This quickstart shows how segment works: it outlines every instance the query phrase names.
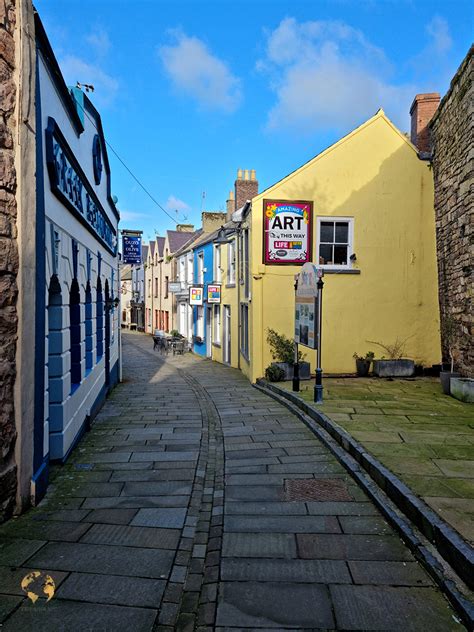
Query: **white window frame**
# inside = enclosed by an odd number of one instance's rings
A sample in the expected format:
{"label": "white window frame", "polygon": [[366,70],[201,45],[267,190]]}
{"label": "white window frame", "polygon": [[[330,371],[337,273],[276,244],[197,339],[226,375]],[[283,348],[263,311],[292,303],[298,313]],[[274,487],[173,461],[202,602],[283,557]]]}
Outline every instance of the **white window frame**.
{"label": "white window frame", "polygon": [[234,239],[228,243],[228,268],[227,281],[228,285],[235,285],[236,279],[236,239]]}
{"label": "white window frame", "polygon": [[214,275],[213,273],[215,283],[222,283],[222,269],[221,265],[222,253],[220,245],[215,245],[214,248]]}
{"label": "white window frame", "polygon": [[197,260],[197,284],[202,285],[204,284],[204,252],[202,251],[198,253]]}
{"label": "white window frame", "polygon": [[193,252],[192,252],[187,255],[186,271],[186,277],[185,281],[189,284],[193,284],[193,277],[194,259]]}
{"label": "white window frame", "polygon": [[221,305],[219,304],[213,306],[213,329],[214,327],[213,336],[213,343],[220,345],[221,341],[220,328],[221,330]]}
{"label": "white window frame", "polygon": [[204,307],[202,306],[196,306],[196,336],[202,338],[200,339],[204,340]]}
{"label": "white window frame", "polygon": [[[353,267],[350,257],[354,252],[354,217],[317,216],[316,243],[316,254],[315,258],[317,265],[324,269],[347,270]],[[348,222],[348,237],[349,241],[348,248],[348,260],[346,265],[336,264],[319,264],[319,262],[321,222]]]}

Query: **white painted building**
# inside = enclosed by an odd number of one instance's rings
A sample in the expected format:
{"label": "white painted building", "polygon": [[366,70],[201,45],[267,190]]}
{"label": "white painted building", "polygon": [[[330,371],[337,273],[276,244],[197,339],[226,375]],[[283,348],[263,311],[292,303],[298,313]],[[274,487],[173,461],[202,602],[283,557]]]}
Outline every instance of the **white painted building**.
{"label": "white painted building", "polygon": [[[37,65],[36,89],[37,115],[37,284],[36,324],[37,338],[43,342],[36,349],[36,387],[34,479],[40,487],[46,485],[48,460],[65,460],[84,430],[100,408],[108,392],[118,381],[119,354],[118,267],[117,244],[119,215],[111,196],[110,170],[100,116],[87,96],[77,89],[69,90],[66,86],[40,21],[36,15]],[[39,390],[42,398],[40,411]]]}

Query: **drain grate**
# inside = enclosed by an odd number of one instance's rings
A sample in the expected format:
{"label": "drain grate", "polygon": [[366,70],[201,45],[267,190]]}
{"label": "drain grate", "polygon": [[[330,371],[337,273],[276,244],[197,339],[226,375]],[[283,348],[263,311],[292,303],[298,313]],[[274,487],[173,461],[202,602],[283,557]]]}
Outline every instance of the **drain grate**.
{"label": "drain grate", "polygon": [[319,501],[353,501],[353,497],[350,494],[344,482],[339,479],[285,479],[284,484],[284,501],[304,501],[308,500]]}

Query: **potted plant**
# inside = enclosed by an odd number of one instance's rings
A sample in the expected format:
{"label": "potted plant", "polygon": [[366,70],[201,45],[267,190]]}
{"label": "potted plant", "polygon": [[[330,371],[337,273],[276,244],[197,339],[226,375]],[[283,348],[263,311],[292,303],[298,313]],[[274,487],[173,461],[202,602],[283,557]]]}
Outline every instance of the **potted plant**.
{"label": "potted plant", "polygon": [[265,379],[270,382],[279,382],[285,380],[285,371],[279,366],[275,363],[269,365],[265,370]]}
{"label": "potted plant", "polygon": [[366,377],[369,372],[371,363],[374,358],[374,352],[370,351],[364,356],[360,356],[356,353],[353,354],[353,356],[356,361],[356,371],[358,377]]}
{"label": "potted plant", "polygon": [[460,377],[460,372],[454,372],[455,346],[456,324],[454,318],[449,314],[445,314],[441,321],[442,347],[447,349],[449,358],[449,363],[447,366],[443,363],[442,371],[440,373],[440,380],[443,393],[447,395],[451,395],[451,378],[456,378]]}
{"label": "potted plant", "polygon": [[415,369],[414,361],[409,359],[403,358],[406,343],[411,336],[402,340],[397,337],[393,344],[386,344],[375,341],[366,341],[372,344],[379,346],[386,351],[388,358],[384,356],[380,359],[373,359],[373,374],[379,377],[409,377],[413,376]]}
{"label": "potted plant", "polygon": [[[278,366],[284,371],[285,375],[284,380],[291,380],[293,377],[293,370],[295,350],[294,341],[283,335],[279,334],[273,329],[267,329],[267,341],[270,347],[273,360],[272,366]],[[306,354],[298,352],[299,371],[300,379],[310,379],[310,363],[302,361]]]}

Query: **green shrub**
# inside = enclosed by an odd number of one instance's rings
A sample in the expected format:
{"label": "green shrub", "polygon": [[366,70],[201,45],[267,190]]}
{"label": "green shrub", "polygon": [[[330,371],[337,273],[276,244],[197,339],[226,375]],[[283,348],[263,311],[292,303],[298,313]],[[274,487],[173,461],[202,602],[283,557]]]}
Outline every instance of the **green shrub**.
{"label": "green shrub", "polygon": [[[284,362],[293,365],[294,363],[294,341],[283,335],[278,334],[274,329],[267,329],[267,341],[270,347],[273,360],[280,362]],[[306,355],[301,352],[298,352],[298,359],[300,363]]]}
{"label": "green shrub", "polygon": [[285,375],[285,371],[280,367],[274,364],[272,364],[265,369],[265,379],[270,382],[279,382],[284,380]]}

